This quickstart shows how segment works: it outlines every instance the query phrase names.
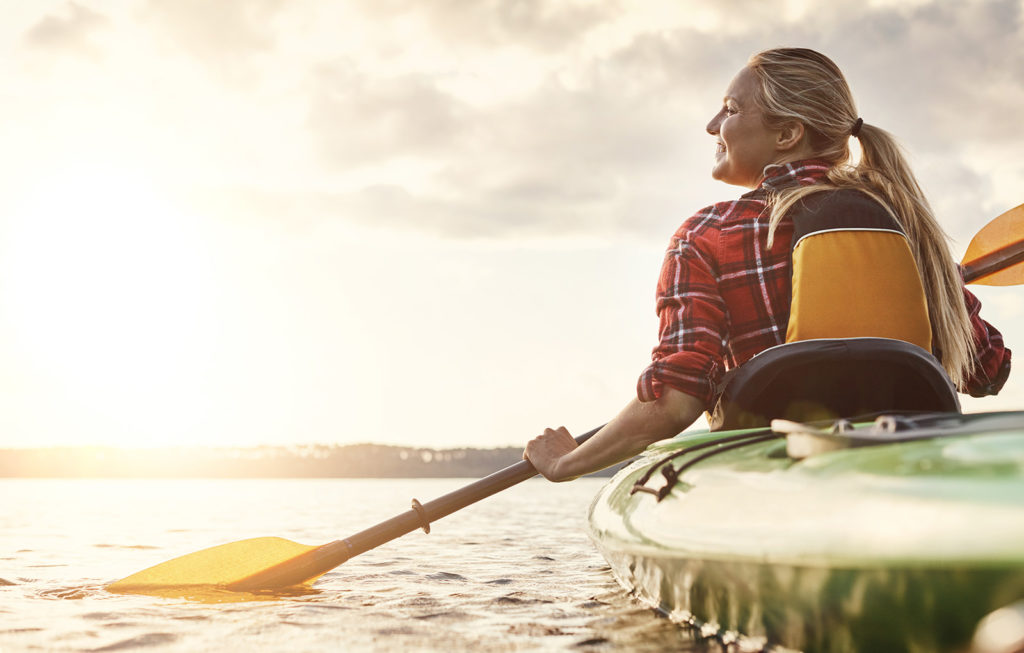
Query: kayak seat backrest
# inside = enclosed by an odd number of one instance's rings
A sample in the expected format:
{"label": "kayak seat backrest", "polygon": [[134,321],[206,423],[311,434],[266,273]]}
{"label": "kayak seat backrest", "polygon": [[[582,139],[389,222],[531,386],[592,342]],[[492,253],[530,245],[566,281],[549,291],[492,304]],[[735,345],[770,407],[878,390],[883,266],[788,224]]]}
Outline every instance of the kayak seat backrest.
{"label": "kayak seat backrest", "polygon": [[791,210],[794,229],[792,252],[792,301],[785,344],[766,350],[727,374],[718,388],[720,398],[709,419],[713,430],[767,426],[773,418],[810,421],[852,417],[884,411],[960,412],[956,390],[938,360],[931,354],[932,336],[925,292],[910,245],[895,217],[881,204],[856,190],[831,190],[810,194]]}
{"label": "kayak seat backrest", "polygon": [[885,207],[858,190],[814,192],[792,210],[794,231],[792,251],[792,299],[786,342],[823,338],[876,337],[904,340],[931,352],[932,338],[926,298],[920,275],[908,241],[896,220]]}
{"label": "kayak seat backrest", "polygon": [[930,353],[913,344],[894,339],[874,338],[839,338],[812,340],[782,344],[759,353],[746,363],[728,373],[718,401],[709,418],[711,429],[715,431],[768,426],[772,419],[779,418],[804,422],[852,417],[885,411],[904,412],[961,412],[956,390],[937,359]]}

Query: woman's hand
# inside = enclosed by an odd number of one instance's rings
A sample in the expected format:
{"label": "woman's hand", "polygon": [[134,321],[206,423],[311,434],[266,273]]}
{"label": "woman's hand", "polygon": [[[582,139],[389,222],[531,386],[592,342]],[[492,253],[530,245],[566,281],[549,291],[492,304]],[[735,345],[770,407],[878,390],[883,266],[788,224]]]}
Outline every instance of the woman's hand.
{"label": "woman's hand", "polygon": [[546,428],[543,434],[536,437],[528,443],[523,455],[524,459],[529,460],[538,471],[542,475],[549,480],[557,482],[571,480],[576,477],[566,473],[561,469],[565,465],[560,465],[564,457],[572,452],[579,446],[564,426],[556,429]]}

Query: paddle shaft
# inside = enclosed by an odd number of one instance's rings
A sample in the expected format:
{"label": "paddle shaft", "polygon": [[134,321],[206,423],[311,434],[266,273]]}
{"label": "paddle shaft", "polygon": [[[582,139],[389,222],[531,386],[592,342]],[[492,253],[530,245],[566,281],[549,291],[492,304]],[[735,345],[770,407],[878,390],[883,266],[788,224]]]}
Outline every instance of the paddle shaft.
{"label": "paddle shaft", "polygon": [[1017,241],[980,257],[973,261],[964,265],[962,270],[964,281],[970,283],[983,277],[1000,271],[1014,264],[1024,261],[1024,241]]}
{"label": "paddle shaft", "polygon": [[[270,589],[293,586],[317,577],[353,557],[420,528],[429,533],[429,524],[487,497],[509,488],[537,475],[537,471],[529,461],[522,460],[459,489],[420,505],[414,498],[412,509],[344,539],[325,544],[281,565],[261,571],[229,586],[233,590]],[[574,438],[581,445],[603,427],[599,427]]]}

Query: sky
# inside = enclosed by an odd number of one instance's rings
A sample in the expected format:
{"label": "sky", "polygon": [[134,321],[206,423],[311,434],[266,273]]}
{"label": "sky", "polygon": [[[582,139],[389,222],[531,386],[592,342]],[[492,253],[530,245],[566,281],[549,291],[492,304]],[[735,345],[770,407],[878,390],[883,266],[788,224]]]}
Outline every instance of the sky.
{"label": "sky", "polygon": [[[246,0],[2,0],[0,96],[0,447],[75,445],[166,446],[377,442],[437,447],[518,445],[550,425],[581,432],[609,420],[628,400],[657,340],[654,289],[665,246],[678,225],[698,208],[745,192],[709,179],[715,143],[705,130],[731,78],[754,52],[776,46],[812,47],[832,56],[848,77],[863,119],[898,136],[958,256],[985,222],[1024,201],[1024,1],[935,0],[741,2],[737,0],[477,0]],[[984,315],[1024,357],[1024,287],[978,288]],[[965,410],[1024,409],[1024,373],[1016,372],[998,398],[963,401]]]}

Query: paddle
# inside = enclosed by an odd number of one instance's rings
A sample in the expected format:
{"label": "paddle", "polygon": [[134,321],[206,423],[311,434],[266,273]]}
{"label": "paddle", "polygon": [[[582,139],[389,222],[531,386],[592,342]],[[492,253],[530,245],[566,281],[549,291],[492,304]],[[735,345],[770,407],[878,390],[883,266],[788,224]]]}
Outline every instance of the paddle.
{"label": "paddle", "polygon": [[986,285],[1004,286],[1024,283],[1024,203],[1004,213],[991,221],[976,234],[970,243],[961,265],[965,282]]}
{"label": "paddle", "polygon": [[[494,494],[535,476],[537,472],[530,462],[523,460],[459,489],[423,504],[414,499],[412,509],[344,539],[319,546],[310,546],[275,537],[254,538],[225,544],[182,556],[146,569],[107,586],[110,592],[182,596],[198,594],[210,589],[249,592],[260,590],[278,590],[308,583],[349,559],[419,528],[429,533],[430,523]],[[600,427],[575,438],[581,444],[598,431]]]}
{"label": "paddle", "polygon": [[[349,559],[421,527],[428,533],[430,523],[534,476],[537,472],[529,462],[522,461],[423,505],[414,500],[412,509],[345,539],[318,546],[303,545],[277,537],[254,538],[226,544],[189,554],[144,570],[107,586],[110,592],[168,595],[189,595],[200,589],[239,591],[276,590],[306,584]],[[1004,213],[987,224],[972,240],[962,262],[965,282],[991,285],[1012,285],[1024,283],[1024,204]],[[600,429],[596,429],[575,439],[581,444]]]}

